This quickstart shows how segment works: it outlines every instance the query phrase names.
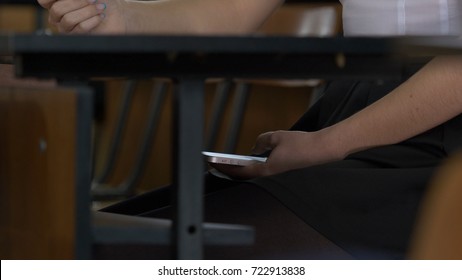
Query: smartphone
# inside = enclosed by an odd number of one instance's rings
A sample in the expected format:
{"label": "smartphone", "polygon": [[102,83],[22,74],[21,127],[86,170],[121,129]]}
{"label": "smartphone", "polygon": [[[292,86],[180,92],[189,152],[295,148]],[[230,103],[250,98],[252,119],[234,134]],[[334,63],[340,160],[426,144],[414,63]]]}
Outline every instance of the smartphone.
{"label": "smartphone", "polygon": [[205,157],[207,161],[211,163],[224,164],[230,165],[245,166],[257,163],[262,163],[266,162],[267,158],[265,157],[261,157],[241,155],[221,153],[209,152],[205,151],[201,153],[205,156]]}

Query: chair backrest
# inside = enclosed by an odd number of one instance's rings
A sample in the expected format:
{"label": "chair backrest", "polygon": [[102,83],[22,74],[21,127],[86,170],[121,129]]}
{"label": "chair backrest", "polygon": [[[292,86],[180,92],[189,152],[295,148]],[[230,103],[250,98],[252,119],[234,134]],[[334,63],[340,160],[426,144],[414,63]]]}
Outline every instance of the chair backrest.
{"label": "chair backrest", "polygon": [[[53,81],[18,80],[13,77],[14,70],[11,65],[0,65],[0,259],[62,259],[85,258],[90,255],[90,217],[84,214],[90,211],[89,191],[90,187],[89,164],[83,164],[82,155],[90,159],[90,133],[82,137],[82,131],[91,131],[91,119],[87,116],[82,123],[82,116],[92,109],[91,102],[83,99],[83,94],[76,89],[56,86]],[[80,148],[83,144],[85,149]]]}
{"label": "chair backrest", "polygon": [[306,4],[286,4],[272,14],[258,31],[259,34],[268,35],[295,36],[299,37],[310,36],[325,37],[337,35],[340,31],[340,8],[334,5],[327,5],[323,6]]}

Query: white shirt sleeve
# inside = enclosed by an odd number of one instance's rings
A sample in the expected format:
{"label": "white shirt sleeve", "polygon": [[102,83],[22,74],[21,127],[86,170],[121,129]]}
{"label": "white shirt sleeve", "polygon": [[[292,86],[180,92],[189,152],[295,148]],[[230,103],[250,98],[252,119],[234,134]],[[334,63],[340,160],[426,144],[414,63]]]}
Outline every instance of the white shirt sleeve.
{"label": "white shirt sleeve", "polygon": [[345,36],[385,36],[408,35],[432,36],[439,35],[462,35],[462,0],[340,0],[343,5],[343,23]]}

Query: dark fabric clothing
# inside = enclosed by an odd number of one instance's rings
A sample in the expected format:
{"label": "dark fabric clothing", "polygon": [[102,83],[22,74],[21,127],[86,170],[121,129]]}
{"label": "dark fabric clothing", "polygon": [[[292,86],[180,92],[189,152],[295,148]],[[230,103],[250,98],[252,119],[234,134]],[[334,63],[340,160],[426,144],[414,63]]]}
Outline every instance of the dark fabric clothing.
{"label": "dark fabric clothing", "polygon": [[[404,258],[421,200],[428,182],[435,170],[448,155],[459,148],[462,143],[462,117],[460,115],[447,123],[398,144],[375,148],[353,154],[341,161],[288,172],[252,181],[270,192],[305,221],[340,246],[358,258]],[[390,81],[385,83],[365,82],[332,82],[328,87],[323,98],[294,125],[293,130],[314,131],[335,124],[376,101],[388,93],[402,82]]]}
{"label": "dark fabric clothing", "polygon": [[[250,225],[254,227],[256,236],[254,245],[228,246],[219,245],[213,246],[204,246],[204,259],[344,259],[351,259],[352,256],[326,238],[307,224],[265,190],[253,184],[234,182],[207,174],[206,179],[207,193],[204,198],[205,222]],[[144,194],[102,210],[108,212],[159,218],[172,218],[172,210],[168,203],[171,199],[170,186]],[[127,245],[107,246],[99,245],[94,248],[96,258],[105,259],[167,259],[171,257],[170,247],[166,246]]]}
{"label": "dark fabric clothing", "polygon": [[[435,170],[448,155],[459,148],[462,143],[462,117],[458,116],[452,120],[431,130],[395,145],[375,148],[353,154],[341,161],[295,170],[272,176],[255,179],[251,183],[268,192],[273,198],[271,203],[259,203],[259,198],[266,195],[249,188],[246,196],[246,188],[249,184],[231,183],[216,179],[207,179],[209,191],[216,194],[206,196],[206,216],[216,218],[227,216],[224,222],[243,222],[260,225],[256,228],[260,231],[288,228],[286,234],[293,237],[292,241],[301,244],[305,254],[291,245],[282,251],[278,249],[283,235],[268,236],[259,246],[268,248],[252,256],[264,258],[277,251],[281,258],[298,256],[309,258],[316,255],[310,254],[309,237],[305,239],[297,231],[303,232],[310,228],[313,236],[324,236],[332,242],[323,248],[334,248],[338,245],[356,258],[363,259],[399,259],[404,258],[421,200],[428,182]],[[378,83],[365,81],[337,81],[329,84],[320,100],[293,126],[291,130],[314,131],[335,124],[376,101],[398,86],[403,81],[389,81]],[[156,215],[154,210],[167,205],[167,201],[159,195],[166,189],[149,194],[150,199],[130,201],[109,208],[104,211],[132,214],[142,214]],[[266,207],[275,210],[274,201],[279,201],[287,208],[293,217],[271,221],[276,211],[266,211]],[[238,204],[230,209],[223,206],[228,198],[230,204],[238,200],[247,201],[243,211],[236,211]],[[245,214],[252,211],[251,208],[259,208],[262,212],[254,217]],[[318,258],[329,258],[322,254],[318,251]],[[339,258],[340,254],[331,254],[331,258]],[[268,213],[267,219],[260,218],[264,213]],[[299,218],[305,223],[297,223]]]}

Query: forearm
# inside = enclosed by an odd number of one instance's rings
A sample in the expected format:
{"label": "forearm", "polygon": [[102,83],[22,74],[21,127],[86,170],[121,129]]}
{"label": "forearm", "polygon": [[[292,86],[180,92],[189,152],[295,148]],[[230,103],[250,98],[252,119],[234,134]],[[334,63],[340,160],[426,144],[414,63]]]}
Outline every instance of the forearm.
{"label": "forearm", "polygon": [[264,21],[284,0],[169,0],[162,0],[160,1],[126,1],[124,10],[127,29],[127,33],[155,33],[178,34],[246,34],[255,31]]}
{"label": "forearm", "polygon": [[437,57],[407,81],[390,93],[378,101],[345,120],[325,129],[321,132],[328,143],[335,150],[335,154],[342,158],[352,153],[378,146],[394,144],[424,132],[462,113],[462,57]]}

